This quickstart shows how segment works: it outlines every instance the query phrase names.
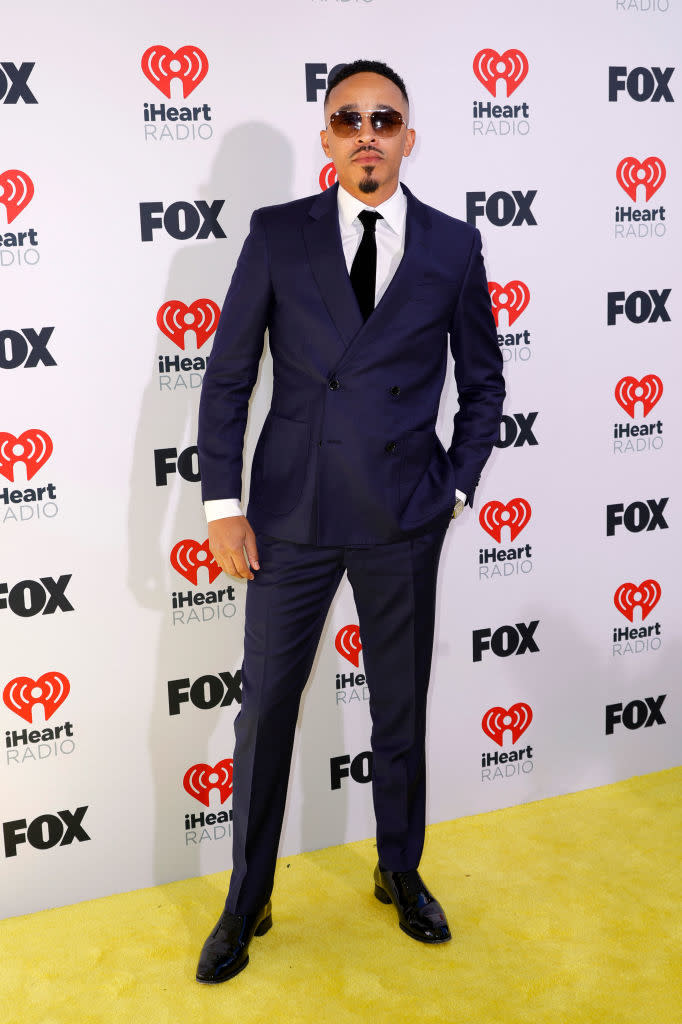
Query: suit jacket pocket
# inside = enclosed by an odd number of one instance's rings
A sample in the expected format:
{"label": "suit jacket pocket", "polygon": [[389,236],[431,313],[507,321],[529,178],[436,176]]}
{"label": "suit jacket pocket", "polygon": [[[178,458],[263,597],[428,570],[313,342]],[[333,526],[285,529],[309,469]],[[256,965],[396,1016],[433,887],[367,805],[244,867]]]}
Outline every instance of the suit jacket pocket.
{"label": "suit jacket pocket", "polygon": [[436,433],[431,430],[410,432],[401,444],[402,452],[399,489],[400,513],[404,524],[421,522],[437,514],[450,503],[454,504],[454,473],[452,465]]}
{"label": "suit jacket pocket", "polygon": [[285,515],[294,508],[301,496],[308,463],[309,449],[309,424],[292,420],[271,413],[267,417],[254,454],[252,474],[251,497],[256,503],[275,515]]}

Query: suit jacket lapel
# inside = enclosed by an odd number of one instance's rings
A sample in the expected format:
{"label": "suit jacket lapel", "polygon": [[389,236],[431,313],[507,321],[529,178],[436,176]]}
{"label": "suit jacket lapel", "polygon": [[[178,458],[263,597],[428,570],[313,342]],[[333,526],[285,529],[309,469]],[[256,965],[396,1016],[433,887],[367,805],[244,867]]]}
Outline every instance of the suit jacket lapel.
{"label": "suit jacket lapel", "polygon": [[406,194],[407,200],[405,250],[401,261],[391,281],[365,326],[369,330],[381,329],[386,320],[394,317],[408,299],[412,296],[414,285],[423,275],[426,264],[428,233],[430,229],[430,221],[424,207],[405,186],[401,186]]}
{"label": "suit jacket lapel", "polygon": [[337,184],[314,199],[309,211],[309,217],[303,228],[305,242],[312,271],[323,299],[346,348],[346,355],[355,342],[374,335],[390,323],[410,297],[415,283],[423,275],[428,249],[428,239],[431,223],[425,208],[403,184],[407,199],[407,211],[405,249],[402,259],[389,285],[377,306],[367,321],[363,321],[350,280],[342,248],[338,215]]}
{"label": "suit jacket lapel", "polygon": [[[360,316],[360,327],[347,346],[344,360],[348,357],[352,348],[357,344],[368,344],[382,333],[399,314],[402,308],[414,293],[414,285],[422,278],[427,262],[429,233],[432,225],[426,209],[403,184],[407,199],[405,250],[401,261],[392,279],[382,297],[367,321],[363,323]],[[350,286],[351,295],[354,301],[356,296]]]}
{"label": "suit jacket lapel", "polygon": [[309,217],[303,228],[304,238],[312,271],[323,299],[346,347],[364,324],[350,280],[345,261],[340,234],[337,198],[338,186],[335,185],[315,199],[309,210]]}

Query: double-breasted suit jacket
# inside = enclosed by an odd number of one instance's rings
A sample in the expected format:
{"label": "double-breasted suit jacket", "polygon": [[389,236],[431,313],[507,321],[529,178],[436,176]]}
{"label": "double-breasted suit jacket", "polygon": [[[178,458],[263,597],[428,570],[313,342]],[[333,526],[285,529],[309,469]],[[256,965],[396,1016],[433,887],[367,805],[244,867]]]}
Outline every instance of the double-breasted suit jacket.
{"label": "double-breasted suit jacket", "polygon": [[[454,506],[456,488],[472,500],[482,469],[498,436],[504,390],[502,366],[477,229],[421,203],[407,188],[405,253],[386,291],[366,322],[362,318],[349,278],[340,237],[336,186],[321,194],[255,212],[226,297],[202,389],[198,442],[204,501],[242,495],[242,450],[249,403],[268,328],[274,378],[271,406],[254,453],[247,517],[255,531],[301,544],[344,546],[394,542],[442,518]],[[445,376],[448,342],[452,351],[459,404],[451,443],[447,452],[436,435],[435,424]]]}

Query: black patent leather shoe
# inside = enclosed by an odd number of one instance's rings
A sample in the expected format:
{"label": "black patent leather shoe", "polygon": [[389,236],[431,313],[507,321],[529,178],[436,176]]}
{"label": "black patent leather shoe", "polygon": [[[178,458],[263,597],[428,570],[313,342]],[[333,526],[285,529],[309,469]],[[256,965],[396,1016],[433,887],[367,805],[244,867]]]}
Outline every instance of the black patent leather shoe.
{"label": "black patent leather shoe", "polygon": [[228,980],[245,968],[249,961],[248,948],[253,935],[264,935],[272,927],[271,902],[269,902],[257,913],[245,915],[236,915],[224,910],[215,927],[205,942],[200,955],[196,976],[197,981],[209,984],[216,984]]}
{"label": "black patent leather shoe", "polygon": [[443,909],[424,884],[417,870],[394,872],[383,870],[377,865],[374,874],[375,887],[374,892],[376,898],[386,904],[393,903],[397,910],[400,928],[413,938],[426,943],[440,943],[450,940],[451,935]]}

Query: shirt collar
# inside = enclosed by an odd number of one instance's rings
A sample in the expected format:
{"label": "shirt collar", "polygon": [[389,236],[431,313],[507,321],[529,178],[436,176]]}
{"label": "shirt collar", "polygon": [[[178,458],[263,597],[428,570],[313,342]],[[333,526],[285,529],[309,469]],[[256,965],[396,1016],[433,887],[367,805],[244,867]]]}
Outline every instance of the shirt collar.
{"label": "shirt collar", "polygon": [[398,235],[402,235],[406,217],[407,202],[405,194],[400,185],[389,199],[375,207],[369,206],[353,196],[339,184],[338,191],[338,206],[342,227],[349,227],[363,209],[379,212],[388,226]]}

